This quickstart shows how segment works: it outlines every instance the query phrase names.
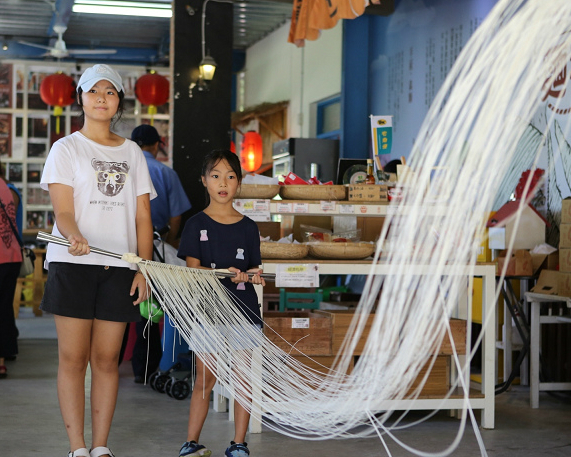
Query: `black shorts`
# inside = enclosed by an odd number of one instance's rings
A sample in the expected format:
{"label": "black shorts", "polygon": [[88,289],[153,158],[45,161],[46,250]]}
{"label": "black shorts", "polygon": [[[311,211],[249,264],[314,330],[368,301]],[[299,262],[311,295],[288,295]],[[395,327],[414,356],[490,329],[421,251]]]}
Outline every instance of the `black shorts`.
{"label": "black shorts", "polygon": [[48,276],[40,309],[55,315],[84,319],[95,319],[119,322],[133,322],[141,319],[139,306],[134,306],[135,296],[129,295],[135,271],[128,268],[77,264],[57,262],[50,262],[48,272]]}

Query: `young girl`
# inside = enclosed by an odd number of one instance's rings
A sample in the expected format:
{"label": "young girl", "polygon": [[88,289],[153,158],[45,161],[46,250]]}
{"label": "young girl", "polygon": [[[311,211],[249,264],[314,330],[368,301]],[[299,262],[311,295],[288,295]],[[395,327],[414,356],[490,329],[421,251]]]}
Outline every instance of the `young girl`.
{"label": "young girl", "polygon": [[[235,277],[221,280],[222,284],[241,301],[240,309],[244,315],[244,325],[256,325],[261,328],[261,315],[256,293],[252,284],[265,284],[259,267],[261,263],[259,230],[255,222],[236,211],[231,204],[242,179],[240,161],[236,155],[227,150],[215,150],[205,157],[201,174],[202,182],[207,192],[207,208],[188,220],[183,231],[178,252],[179,257],[186,258],[187,267],[226,269],[236,273]],[[196,378],[191,399],[187,440],[183,445],[179,453],[180,457],[209,457],[213,453],[198,441],[209,409],[210,394],[216,381],[215,375],[197,356],[196,365]],[[226,457],[247,457],[249,453],[245,439],[250,416],[250,411],[235,401],[235,435],[225,453]],[[249,281],[247,272],[256,272]]]}
{"label": "young girl", "polygon": [[[156,196],[143,155],[136,144],[111,132],[111,121],[122,113],[124,93],[121,76],[107,65],[95,65],[84,72],[77,85],[78,101],[83,110],[84,123],[82,129],[54,143],[46,161],[40,187],[49,191],[55,214],[53,234],[68,239],[71,247],[49,244],[47,252],[48,276],[41,309],[55,315],[59,358],[57,387],[60,407],[70,444],[69,457],[114,457],[107,444],[118,391],[118,360],[126,323],[140,319],[139,303],[147,298],[147,289],[144,277],[136,271],[136,266],[114,258],[90,252],[89,245],[120,254],[133,252],[145,259],[152,258],[152,228],[149,199]],[[87,449],[84,436],[85,378],[88,363],[91,370],[91,399],[92,443],[91,452]]]}

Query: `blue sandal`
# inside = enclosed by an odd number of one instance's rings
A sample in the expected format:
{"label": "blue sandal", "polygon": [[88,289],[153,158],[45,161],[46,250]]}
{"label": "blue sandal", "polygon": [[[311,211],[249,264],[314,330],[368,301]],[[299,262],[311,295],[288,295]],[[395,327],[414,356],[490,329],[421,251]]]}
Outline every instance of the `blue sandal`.
{"label": "blue sandal", "polygon": [[187,441],[182,446],[179,453],[179,457],[209,457],[212,455],[212,451],[208,449],[203,445],[199,444],[195,441]]}
{"label": "blue sandal", "polygon": [[226,457],[249,457],[250,453],[246,442],[242,443],[236,443],[233,441],[231,441],[231,445],[226,449],[225,454]]}

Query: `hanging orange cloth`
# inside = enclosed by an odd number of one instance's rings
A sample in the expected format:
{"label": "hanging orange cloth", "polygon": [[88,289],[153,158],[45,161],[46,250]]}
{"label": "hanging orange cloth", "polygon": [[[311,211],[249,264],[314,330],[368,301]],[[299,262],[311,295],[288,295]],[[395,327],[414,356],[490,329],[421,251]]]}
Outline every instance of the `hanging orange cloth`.
{"label": "hanging orange cloth", "polygon": [[288,42],[293,43],[298,47],[303,47],[306,39],[311,40],[316,40],[320,34],[320,29],[309,28],[309,16],[315,0],[294,0],[290,30],[288,38]]}
{"label": "hanging orange cloth", "polygon": [[340,19],[353,19],[363,14],[367,5],[369,4],[369,0],[294,0],[293,6],[292,19],[288,38],[288,42],[293,43],[299,47],[304,47],[304,40],[316,40],[320,35],[321,30],[329,29],[334,27]]}

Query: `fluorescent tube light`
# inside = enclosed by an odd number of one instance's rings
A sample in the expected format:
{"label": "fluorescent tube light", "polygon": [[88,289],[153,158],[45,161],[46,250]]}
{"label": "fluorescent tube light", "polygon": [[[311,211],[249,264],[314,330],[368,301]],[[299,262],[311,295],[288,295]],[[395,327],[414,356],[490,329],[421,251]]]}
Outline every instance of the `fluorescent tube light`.
{"label": "fluorescent tube light", "polygon": [[72,8],[72,12],[83,13],[117,15],[137,16],[148,17],[161,17],[168,18],[172,17],[172,13],[171,4],[159,3],[130,2],[112,1],[84,0],[80,0],[75,2]]}

